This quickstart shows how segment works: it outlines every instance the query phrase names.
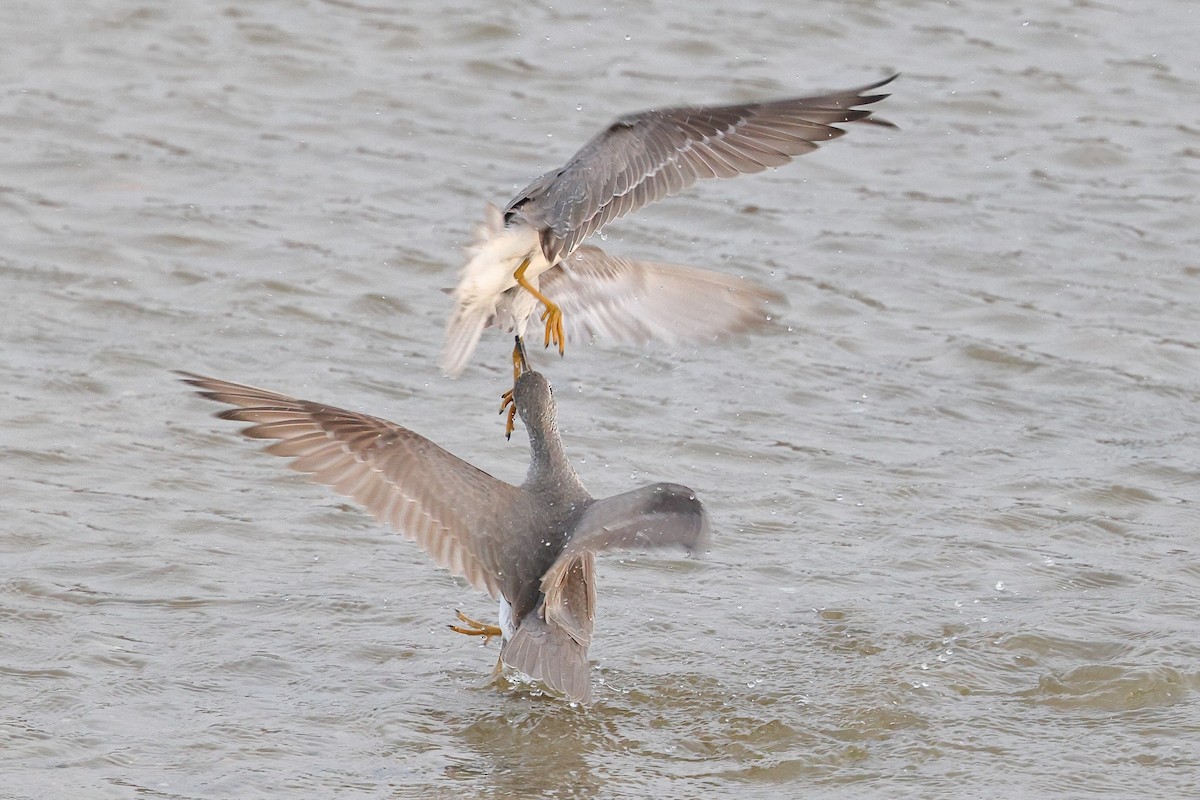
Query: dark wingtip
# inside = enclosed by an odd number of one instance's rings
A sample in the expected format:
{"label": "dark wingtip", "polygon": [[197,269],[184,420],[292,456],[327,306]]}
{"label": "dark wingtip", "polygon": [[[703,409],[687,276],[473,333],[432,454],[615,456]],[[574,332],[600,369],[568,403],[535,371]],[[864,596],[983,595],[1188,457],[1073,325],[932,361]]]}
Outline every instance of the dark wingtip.
{"label": "dark wingtip", "polygon": [[[900,77],[901,73],[897,72],[886,78],[872,84],[861,87],[856,93],[860,95],[858,105],[867,105],[877,103],[891,96],[890,92],[870,95],[863,94],[887,85]],[[888,120],[874,115],[873,111],[866,111],[864,116],[857,121],[864,123],[898,130],[899,126]]]}
{"label": "dark wingtip", "polygon": [[[901,76],[901,72],[896,72],[890,76],[879,81],[859,88],[856,93],[860,94],[880,88],[889,84]],[[887,93],[875,98],[871,98],[871,102],[887,97]]]}
{"label": "dark wingtip", "polygon": [[223,402],[212,388],[212,379],[205,376],[194,373],[181,370],[171,370],[172,373],[178,376],[179,380],[196,390],[196,394],[207,399]]}

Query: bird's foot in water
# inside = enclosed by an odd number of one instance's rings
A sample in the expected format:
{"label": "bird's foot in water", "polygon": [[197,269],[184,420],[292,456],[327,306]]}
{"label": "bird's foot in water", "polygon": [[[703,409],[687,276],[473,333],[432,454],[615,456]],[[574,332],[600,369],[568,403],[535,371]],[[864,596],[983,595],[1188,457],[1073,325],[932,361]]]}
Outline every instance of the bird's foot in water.
{"label": "bird's foot in water", "polygon": [[502,637],[503,632],[500,627],[475,620],[456,610],[456,616],[464,626],[450,625],[450,629],[461,634],[473,636],[484,636],[483,645],[488,644],[492,638]]}

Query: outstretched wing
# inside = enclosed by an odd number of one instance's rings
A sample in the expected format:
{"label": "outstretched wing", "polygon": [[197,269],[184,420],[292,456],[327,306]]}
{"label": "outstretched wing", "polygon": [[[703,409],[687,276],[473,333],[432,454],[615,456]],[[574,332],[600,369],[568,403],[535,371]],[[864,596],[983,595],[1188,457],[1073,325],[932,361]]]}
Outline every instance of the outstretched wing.
{"label": "outstretched wing", "polygon": [[569,635],[570,639],[586,648],[590,642],[595,609],[594,554],[605,550],[645,550],[676,546],[693,553],[706,545],[709,532],[707,513],[692,491],[682,485],[661,483],[593,502],[584,513],[572,537],[540,582],[544,596],[543,620]]}
{"label": "outstretched wing", "polygon": [[704,269],[666,263],[642,261],[613,256],[594,246],[582,245],[559,265],[540,276],[540,289],[563,310],[567,339],[576,341],[593,336],[624,343],[643,343],[654,339],[674,345],[709,341],[767,325],[772,314],[787,304],[784,296],[747,280]]}
{"label": "outstretched wing", "polygon": [[379,521],[386,523],[430,554],[436,563],[497,599],[501,596],[497,558],[498,510],[511,507],[521,490],[483,472],[412,431],[382,419],[269,391],[180,371],[184,381],[199,389],[201,396],[237,407],[216,414],[220,418],[254,423],[241,432],[249,438],[278,440],[266,448],[266,452],[295,459],[289,466],[341,494],[354,498]]}
{"label": "outstretched wing", "polygon": [[563,549],[558,559],[542,579],[543,592],[553,584],[554,574],[560,563],[584,552],[595,553],[608,550],[645,550],[676,546],[692,553],[706,546],[709,533],[707,512],[692,490],[679,484],[659,483],[592,502],[586,509],[576,527],[576,531]]}
{"label": "outstretched wing", "polygon": [[888,84],[897,76],[856,89],[809,97],[737,105],[655,109],[621,117],[582,147],[565,166],[542,176],[519,193],[505,211],[506,218],[518,217],[542,232],[542,250],[552,265],[610,221],[685,188],[702,179],[732,177],[783,164],[845,133],[837,124],[860,122],[895,127],[860,106],[876,103],[889,95],[866,93]]}

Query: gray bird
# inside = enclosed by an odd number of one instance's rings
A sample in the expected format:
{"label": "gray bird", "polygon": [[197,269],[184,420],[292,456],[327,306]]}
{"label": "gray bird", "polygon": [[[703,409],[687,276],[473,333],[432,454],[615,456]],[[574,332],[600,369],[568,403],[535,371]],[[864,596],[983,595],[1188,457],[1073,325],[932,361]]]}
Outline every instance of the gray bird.
{"label": "gray bird", "polygon": [[645,549],[680,546],[691,553],[704,547],[709,532],[707,513],[690,488],[662,482],[597,501],[589,494],[569,462],[558,431],[551,387],[542,374],[527,370],[518,377],[511,395],[530,436],[531,461],[525,482],[518,487],[496,479],[406,428],[376,417],[186,372],[178,373],[204,397],[237,407],[217,413],[220,418],[253,423],[241,432],[249,438],[278,440],[265,451],[295,459],[289,466],[359,502],[372,515],[424,549],[437,564],[499,601],[499,626],[486,625],[459,613],[463,626],[450,626],[463,634],[503,637],[496,673],[505,666],[531,677],[573,702],[589,703],[591,691],[587,653],[592,634],[595,609],[595,553],[615,549]]}
{"label": "gray bird", "polygon": [[[668,337],[699,342],[764,320],[763,304],[779,298],[754,284],[691,267],[669,266],[675,291],[659,293],[661,265],[611,258],[598,249],[579,246],[608,222],[707,178],[726,178],[781,165],[845,133],[837,124],[856,122],[895,127],[858,106],[876,103],[889,95],[866,93],[890,83],[894,77],[860,88],[809,97],[724,106],[663,108],[622,116],[582,147],[564,166],[546,173],[522,190],[503,211],[491,205],[453,293],[455,300],[440,361],[443,372],[452,376],[461,373],[487,325],[498,325],[523,337],[530,318],[541,303],[546,346],[555,343],[562,354],[568,335],[600,332],[622,338],[643,338],[668,332]],[[586,319],[573,330],[564,324],[565,307],[579,315],[594,312],[605,317],[602,325]],[[705,310],[725,301],[736,307],[714,317],[705,316]],[[627,304],[631,285],[641,281],[636,303]],[[621,280],[596,280],[597,272],[610,279],[615,273]]]}

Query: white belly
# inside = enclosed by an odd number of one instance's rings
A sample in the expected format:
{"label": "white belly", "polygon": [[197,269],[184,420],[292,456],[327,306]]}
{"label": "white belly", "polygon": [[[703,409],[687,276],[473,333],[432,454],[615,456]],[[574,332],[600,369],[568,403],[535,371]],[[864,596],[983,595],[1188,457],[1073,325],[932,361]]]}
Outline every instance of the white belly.
{"label": "white belly", "polygon": [[498,623],[503,633],[504,641],[509,641],[514,637],[516,630],[512,616],[512,606],[502,597],[499,602]]}
{"label": "white belly", "polygon": [[[529,260],[523,276],[536,287],[538,277],[551,267],[542,252],[537,231],[526,224],[504,227],[501,212],[493,206],[488,207],[486,224],[479,230],[477,242],[469,249],[469,258],[461,270],[459,283],[454,290],[455,306],[447,325],[445,341],[440,359],[441,368],[446,375],[455,376],[462,372],[485,327],[492,322],[506,293],[518,285],[514,274],[525,260]],[[523,334],[525,324],[537,303],[529,295],[516,315],[511,308],[504,309],[508,319],[495,321]],[[521,289],[515,294],[528,294]]]}
{"label": "white belly", "polygon": [[461,306],[471,307],[477,304],[484,304],[493,309],[503,292],[518,285],[514,274],[524,260],[530,260],[525,272],[526,279],[534,279],[551,267],[542,253],[537,231],[527,225],[502,230],[473,248],[470,258],[461,271],[459,284],[455,290],[455,296]]}
{"label": "white belly", "polygon": [[[504,293],[496,308],[495,314],[496,318],[495,324],[503,330],[524,337],[530,319],[539,304],[538,300],[530,293],[519,288],[513,288]],[[535,288],[539,288],[539,281],[535,278],[531,283]]]}

